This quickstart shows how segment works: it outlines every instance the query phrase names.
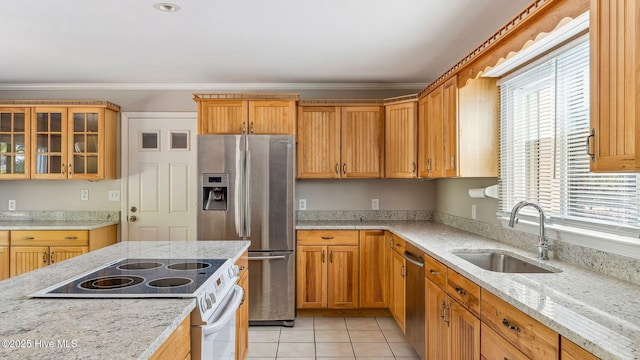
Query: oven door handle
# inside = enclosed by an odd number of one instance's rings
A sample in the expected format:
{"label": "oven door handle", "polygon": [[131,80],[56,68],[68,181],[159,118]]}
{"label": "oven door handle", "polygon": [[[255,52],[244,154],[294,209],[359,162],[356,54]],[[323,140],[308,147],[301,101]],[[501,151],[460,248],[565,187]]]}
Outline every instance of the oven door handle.
{"label": "oven door handle", "polygon": [[234,293],[231,299],[224,308],[224,313],[217,317],[218,318],[214,322],[203,327],[203,335],[208,336],[218,332],[224,327],[235,314],[242,300],[244,291],[239,285],[234,285],[233,291]]}

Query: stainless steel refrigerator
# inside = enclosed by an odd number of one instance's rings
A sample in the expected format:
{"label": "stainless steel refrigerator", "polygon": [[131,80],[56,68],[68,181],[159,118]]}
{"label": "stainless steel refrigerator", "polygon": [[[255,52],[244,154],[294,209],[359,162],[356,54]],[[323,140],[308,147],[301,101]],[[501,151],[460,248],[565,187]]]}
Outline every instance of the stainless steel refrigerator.
{"label": "stainless steel refrigerator", "polygon": [[198,237],[199,241],[214,240],[233,240],[244,239],[252,241],[249,251],[249,320],[251,324],[281,324],[292,326],[295,315],[294,192],[294,156],[295,141],[293,136],[285,135],[199,135],[198,140],[198,170],[199,174]]}

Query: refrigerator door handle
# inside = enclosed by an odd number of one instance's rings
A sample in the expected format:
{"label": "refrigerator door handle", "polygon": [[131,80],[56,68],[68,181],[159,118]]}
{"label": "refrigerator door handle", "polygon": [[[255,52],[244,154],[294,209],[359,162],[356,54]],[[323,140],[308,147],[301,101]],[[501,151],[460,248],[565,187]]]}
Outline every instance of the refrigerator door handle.
{"label": "refrigerator door handle", "polygon": [[257,256],[253,257],[249,256],[248,259],[249,261],[256,260],[281,260],[286,258],[286,255],[275,255],[271,256]]}
{"label": "refrigerator door handle", "polygon": [[244,151],[238,151],[237,165],[238,173],[236,177],[235,184],[236,189],[235,190],[234,203],[235,201],[235,215],[234,220],[235,224],[236,232],[239,237],[245,237],[244,219],[245,211],[242,196],[243,191],[241,191],[243,185],[244,173],[245,168],[244,159]]}
{"label": "refrigerator door handle", "polygon": [[245,236],[250,238],[251,234],[251,198],[250,194],[251,160],[251,152],[246,150],[246,155],[245,162],[246,164],[244,177],[245,185],[245,205],[244,209],[245,215]]}

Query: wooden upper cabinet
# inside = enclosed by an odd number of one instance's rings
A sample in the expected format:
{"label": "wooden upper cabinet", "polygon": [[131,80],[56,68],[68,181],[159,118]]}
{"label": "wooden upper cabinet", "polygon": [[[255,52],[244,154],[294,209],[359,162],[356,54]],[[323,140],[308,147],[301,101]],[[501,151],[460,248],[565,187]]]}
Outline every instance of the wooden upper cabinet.
{"label": "wooden upper cabinet", "polygon": [[420,99],[418,104],[418,176],[431,178],[450,177],[498,177],[498,90],[495,79],[483,78],[468,80],[464,86],[458,86],[457,76],[454,76]]}
{"label": "wooden upper cabinet", "polygon": [[275,100],[271,101],[249,101],[249,116],[248,120],[249,124],[248,131],[249,134],[294,134],[296,119],[296,105],[295,101],[289,100]]}
{"label": "wooden upper cabinet", "polygon": [[590,20],[591,78],[591,124],[593,137],[588,150],[592,154],[591,171],[597,172],[640,171],[640,85],[640,18],[640,2],[624,0],[591,0]]}
{"label": "wooden upper cabinet", "polygon": [[458,128],[457,124],[458,118],[458,91],[457,76],[454,76],[442,85],[443,101],[442,113],[443,137],[443,169],[445,177],[457,177],[457,162]]}
{"label": "wooden upper cabinet", "polygon": [[417,101],[411,101],[405,103],[393,104],[385,106],[385,147],[384,151],[385,155],[385,178],[415,178],[417,174]]}
{"label": "wooden upper cabinet", "polygon": [[380,178],[383,174],[383,110],[381,106],[349,106],[341,108],[342,165],[342,177],[351,178]]}
{"label": "wooden upper cabinet", "polygon": [[209,100],[199,102],[198,115],[198,120],[199,124],[198,128],[200,134],[239,134],[246,133],[247,129],[248,107],[248,102],[240,100]]}
{"label": "wooden upper cabinet", "polygon": [[0,179],[28,179],[30,176],[30,166],[31,154],[30,139],[30,109],[21,107],[9,107],[5,108],[0,108]]}
{"label": "wooden upper cabinet", "polygon": [[443,128],[444,124],[443,109],[443,87],[441,86],[425,96],[427,97],[422,103],[421,109],[425,112],[419,118],[419,129],[420,157],[419,167],[421,177],[438,178],[444,176],[443,157]]}
{"label": "wooden upper cabinet", "polygon": [[296,102],[299,96],[288,94],[195,94],[194,100],[198,103],[198,134],[294,134],[296,121]]}
{"label": "wooden upper cabinet", "polygon": [[341,174],[340,161],[340,112],[338,107],[332,106],[322,106],[318,107],[298,107],[298,113],[297,136],[297,178],[339,178]]}
{"label": "wooden upper cabinet", "polygon": [[119,106],[105,101],[16,101],[7,102],[20,102],[25,108],[12,108],[0,103],[0,179],[30,178],[35,179],[81,179],[90,180],[113,179],[117,178],[117,127]]}

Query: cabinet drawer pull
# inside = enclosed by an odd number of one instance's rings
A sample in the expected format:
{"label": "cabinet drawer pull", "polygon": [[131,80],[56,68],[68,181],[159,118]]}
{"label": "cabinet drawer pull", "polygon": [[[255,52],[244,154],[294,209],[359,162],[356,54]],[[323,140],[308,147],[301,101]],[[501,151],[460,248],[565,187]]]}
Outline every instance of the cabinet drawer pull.
{"label": "cabinet drawer pull", "polygon": [[253,134],[254,132],[254,124],[252,121],[250,124],[250,133]]}
{"label": "cabinet drawer pull", "polygon": [[65,165],[63,162],[61,165],[61,174],[63,174],[64,176],[65,172]]}
{"label": "cabinet drawer pull", "polygon": [[333,250],[331,250],[329,254],[330,254],[329,257],[329,262],[332,263],[333,263]]}
{"label": "cabinet drawer pull", "polygon": [[439,275],[439,272],[433,269],[430,269],[429,272],[430,274],[435,275]]}
{"label": "cabinet drawer pull", "polygon": [[321,262],[324,263],[325,263],[325,250],[322,250],[321,255]]}
{"label": "cabinet drawer pull", "polygon": [[336,163],[335,166],[335,173],[338,174],[340,173],[339,167],[339,163]]}
{"label": "cabinet drawer pull", "polygon": [[50,256],[50,264],[51,264],[55,263],[54,252],[55,251],[51,251]]}
{"label": "cabinet drawer pull", "polygon": [[403,277],[404,278],[406,274],[405,273],[405,265],[401,265],[400,271],[401,277]]}
{"label": "cabinet drawer pull", "polygon": [[76,240],[79,238],[76,236],[65,236],[64,239],[67,240]]}
{"label": "cabinet drawer pull", "polygon": [[243,265],[239,265],[238,270],[240,272],[244,270],[245,268],[245,266]]}
{"label": "cabinet drawer pull", "polygon": [[412,162],[412,173],[415,173],[416,171],[416,163],[414,162]]}
{"label": "cabinet drawer pull", "polygon": [[393,248],[393,242],[394,244],[392,237],[389,241],[389,245],[392,250]]}
{"label": "cabinet drawer pull", "polygon": [[47,250],[43,251],[43,263],[46,264],[47,262],[47,251],[45,251]]}
{"label": "cabinet drawer pull", "polygon": [[246,122],[245,120],[242,124],[242,128],[241,130],[242,134],[246,134],[247,133]]}
{"label": "cabinet drawer pull", "polygon": [[455,289],[456,293],[458,293],[460,295],[467,295],[467,291],[466,290],[462,288],[456,287]]}
{"label": "cabinet drawer pull", "polygon": [[21,240],[33,240],[36,238],[32,237],[25,237],[27,236],[23,237],[22,236]]}
{"label": "cabinet drawer pull", "polygon": [[510,330],[512,330],[519,333],[520,332],[520,328],[517,326],[511,324],[508,319],[503,319],[502,322],[502,324]]}
{"label": "cabinet drawer pull", "polygon": [[346,174],[347,173],[346,168],[346,163],[343,163],[343,173]]}
{"label": "cabinet drawer pull", "polygon": [[335,238],[332,236],[321,236],[322,239],[327,240],[331,240]]}

